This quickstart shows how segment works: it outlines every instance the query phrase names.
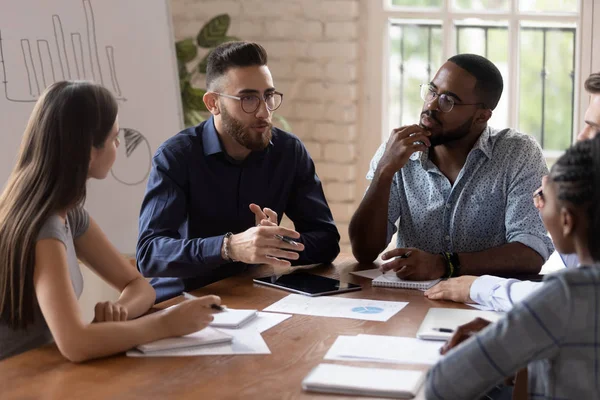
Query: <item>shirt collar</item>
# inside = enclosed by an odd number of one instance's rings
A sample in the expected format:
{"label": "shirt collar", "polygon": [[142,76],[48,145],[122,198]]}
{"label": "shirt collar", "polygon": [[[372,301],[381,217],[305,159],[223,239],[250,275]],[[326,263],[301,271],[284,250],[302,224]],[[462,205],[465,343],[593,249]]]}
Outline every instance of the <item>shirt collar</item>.
{"label": "shirt collar", "polygon": [[219,153],[224,153],[218,134],[214,125],[214,119],[212,115],[203,125],[202,138],[203,143],[204,155],[207,156]]}
{"label": "shirt collar", "polygon": [[480,149],[490,160],[492,158],[493,148],[493,144],[491,136],[491,128],[487,125],[481,134],[474,146],[472,150]]}
{"label": "shirt collar", "polygon": [[[223,153],[226,154],[221,144],[216,128],[214,124],[214,118],[212,115],[205,123],[203,127],[202,136],[203,145],[204,151],[204,155],[207,156],[219,153]],[[273,146],[273,142],[271,138],[266,149],[259,153],[264,153],[267,149]]]}
{"label": "shirt collar", "polygon": [[[471,151],[478,149],[490,159],[492,158],[493,148],[493,144],[491,136],[491,128],[488,125],[483,131],[473,147]],[[424,169],[427,169],[427,163],[429,160],[429,149],[425,150],[427,151],[414,153],[410,156],[410,160],[415,161],[419,161]]]}

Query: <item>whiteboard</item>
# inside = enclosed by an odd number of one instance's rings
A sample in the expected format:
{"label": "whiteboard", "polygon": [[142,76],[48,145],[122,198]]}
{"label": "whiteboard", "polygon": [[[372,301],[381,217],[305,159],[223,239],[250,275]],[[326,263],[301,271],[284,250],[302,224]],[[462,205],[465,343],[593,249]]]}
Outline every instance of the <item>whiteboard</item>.
{"label": "whiteboard", "polygon": [[67,79],[82,79],[95,81],[109,89],[119,101],[120,145],[116,161],[107,179],[101,181],[89,180],[86,208],[117,248],[124,254],[134,254],[138,231],[138,217],[154,152],[159,145],[182,128],[181,107],[171,21],[167,0],[0,0],[0,106],[0,181],[4,185],[14,165],[22,136],[35,102],[44,88],[56,81]]}

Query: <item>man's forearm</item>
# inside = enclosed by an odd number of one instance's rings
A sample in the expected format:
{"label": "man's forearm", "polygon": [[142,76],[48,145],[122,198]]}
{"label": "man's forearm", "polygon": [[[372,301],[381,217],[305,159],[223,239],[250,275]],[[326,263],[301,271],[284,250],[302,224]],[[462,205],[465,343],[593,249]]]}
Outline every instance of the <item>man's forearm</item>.
{"label": "man's forearm", "polygon": [[301,232],[301,241],[305,247],[303,251],[299,252],[299,259],[292,261],[292,265],[303,265],[319,263],[327,263],[331,262],[336,258],[340,251],[339,242],[340,237],[336,229],[335,231]]}
{"label": "man's forearm", "polygon": [[380,252],[384,250],[387,244],[388,206],[390,191],[393,179],[393,174],[385,173],[377,170],[367,192],[357,210],[353,216],[349,228],[349,234],[351,242],[353,254],[359,262],[371,262],[376,259]]}
{"label": "man's forearm", "polygon": [[202,276],[206,269],[211,270],[226,262],[221,258],[221,246],[223,242],[223,235],[206,238],[184,239],[176,239],[165,237],[142,238],[138,245],[137,256],[138,266],[144,277],[174,277],[185,278]]}
{"label": "man's forearm", "polygon": [[544,262],[543,258],[534,250],[524,244],[515,242],[478,252],[470,253],[459,253],[459,258],[462,275],[506,275],[535,274],[539,272]]}

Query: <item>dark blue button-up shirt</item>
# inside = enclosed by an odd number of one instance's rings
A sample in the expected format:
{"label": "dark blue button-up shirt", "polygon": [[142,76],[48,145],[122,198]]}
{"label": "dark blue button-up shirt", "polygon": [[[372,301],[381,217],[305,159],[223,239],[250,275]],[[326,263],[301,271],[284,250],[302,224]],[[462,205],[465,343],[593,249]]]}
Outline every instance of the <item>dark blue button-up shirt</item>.
{"label": "dark blue button-up shirt", "polygon": [[186,129],[165,142],[155,154],[140,215],[137,254],[138,267],[145,277],[155,277],[151,282],[157,292],[157,302],[179,294],[184,290],[191,290],[238,273],[245,268],[245,264],[227,262],[220,257],[224,234],[228,232],[238,233],[255,226],[255,217],[248,207],[252,203],[275,210],[280,218],[285,213],[294,223],[295,229],[302,235],[299,240],[305,247],[293,265],[331,262],[339,253],[339,235],[326,201],[313,161],[301,141],[291,134],[273,127],[271,141],[265,150],[252,152],[244,161],[238,162],[229,157],[223,149],[212,118],[195,127]]}

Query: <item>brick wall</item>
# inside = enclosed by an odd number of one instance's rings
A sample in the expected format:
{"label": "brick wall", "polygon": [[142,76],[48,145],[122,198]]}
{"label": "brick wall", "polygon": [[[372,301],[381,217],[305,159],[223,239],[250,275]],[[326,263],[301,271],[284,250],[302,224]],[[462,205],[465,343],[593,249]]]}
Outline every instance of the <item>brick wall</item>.
{"label": "brick wall", "polygon": [[278,112],[290,122],[293,131],[305,144],[316,164],[317,173],[323,182],[325,193],[341,235],[342,251],[349,251],[348,224],[356,205],[360,191],[356,187],[363,186],[365,171],[357,171],[357,133],[359,126],[359,77],[362,69],[359,59],[359,49],[365,45],[360,39],[366,19],[363,2],[356,0],[170,0],[176,39],[195,36],[204,23],[218,14],[227,13],[231,18],[231,26],[228,33],[244,40],[257,41],[265,47],[269,55],[269,66],[274,78],[275,86],[286,95],[284,103]]}

